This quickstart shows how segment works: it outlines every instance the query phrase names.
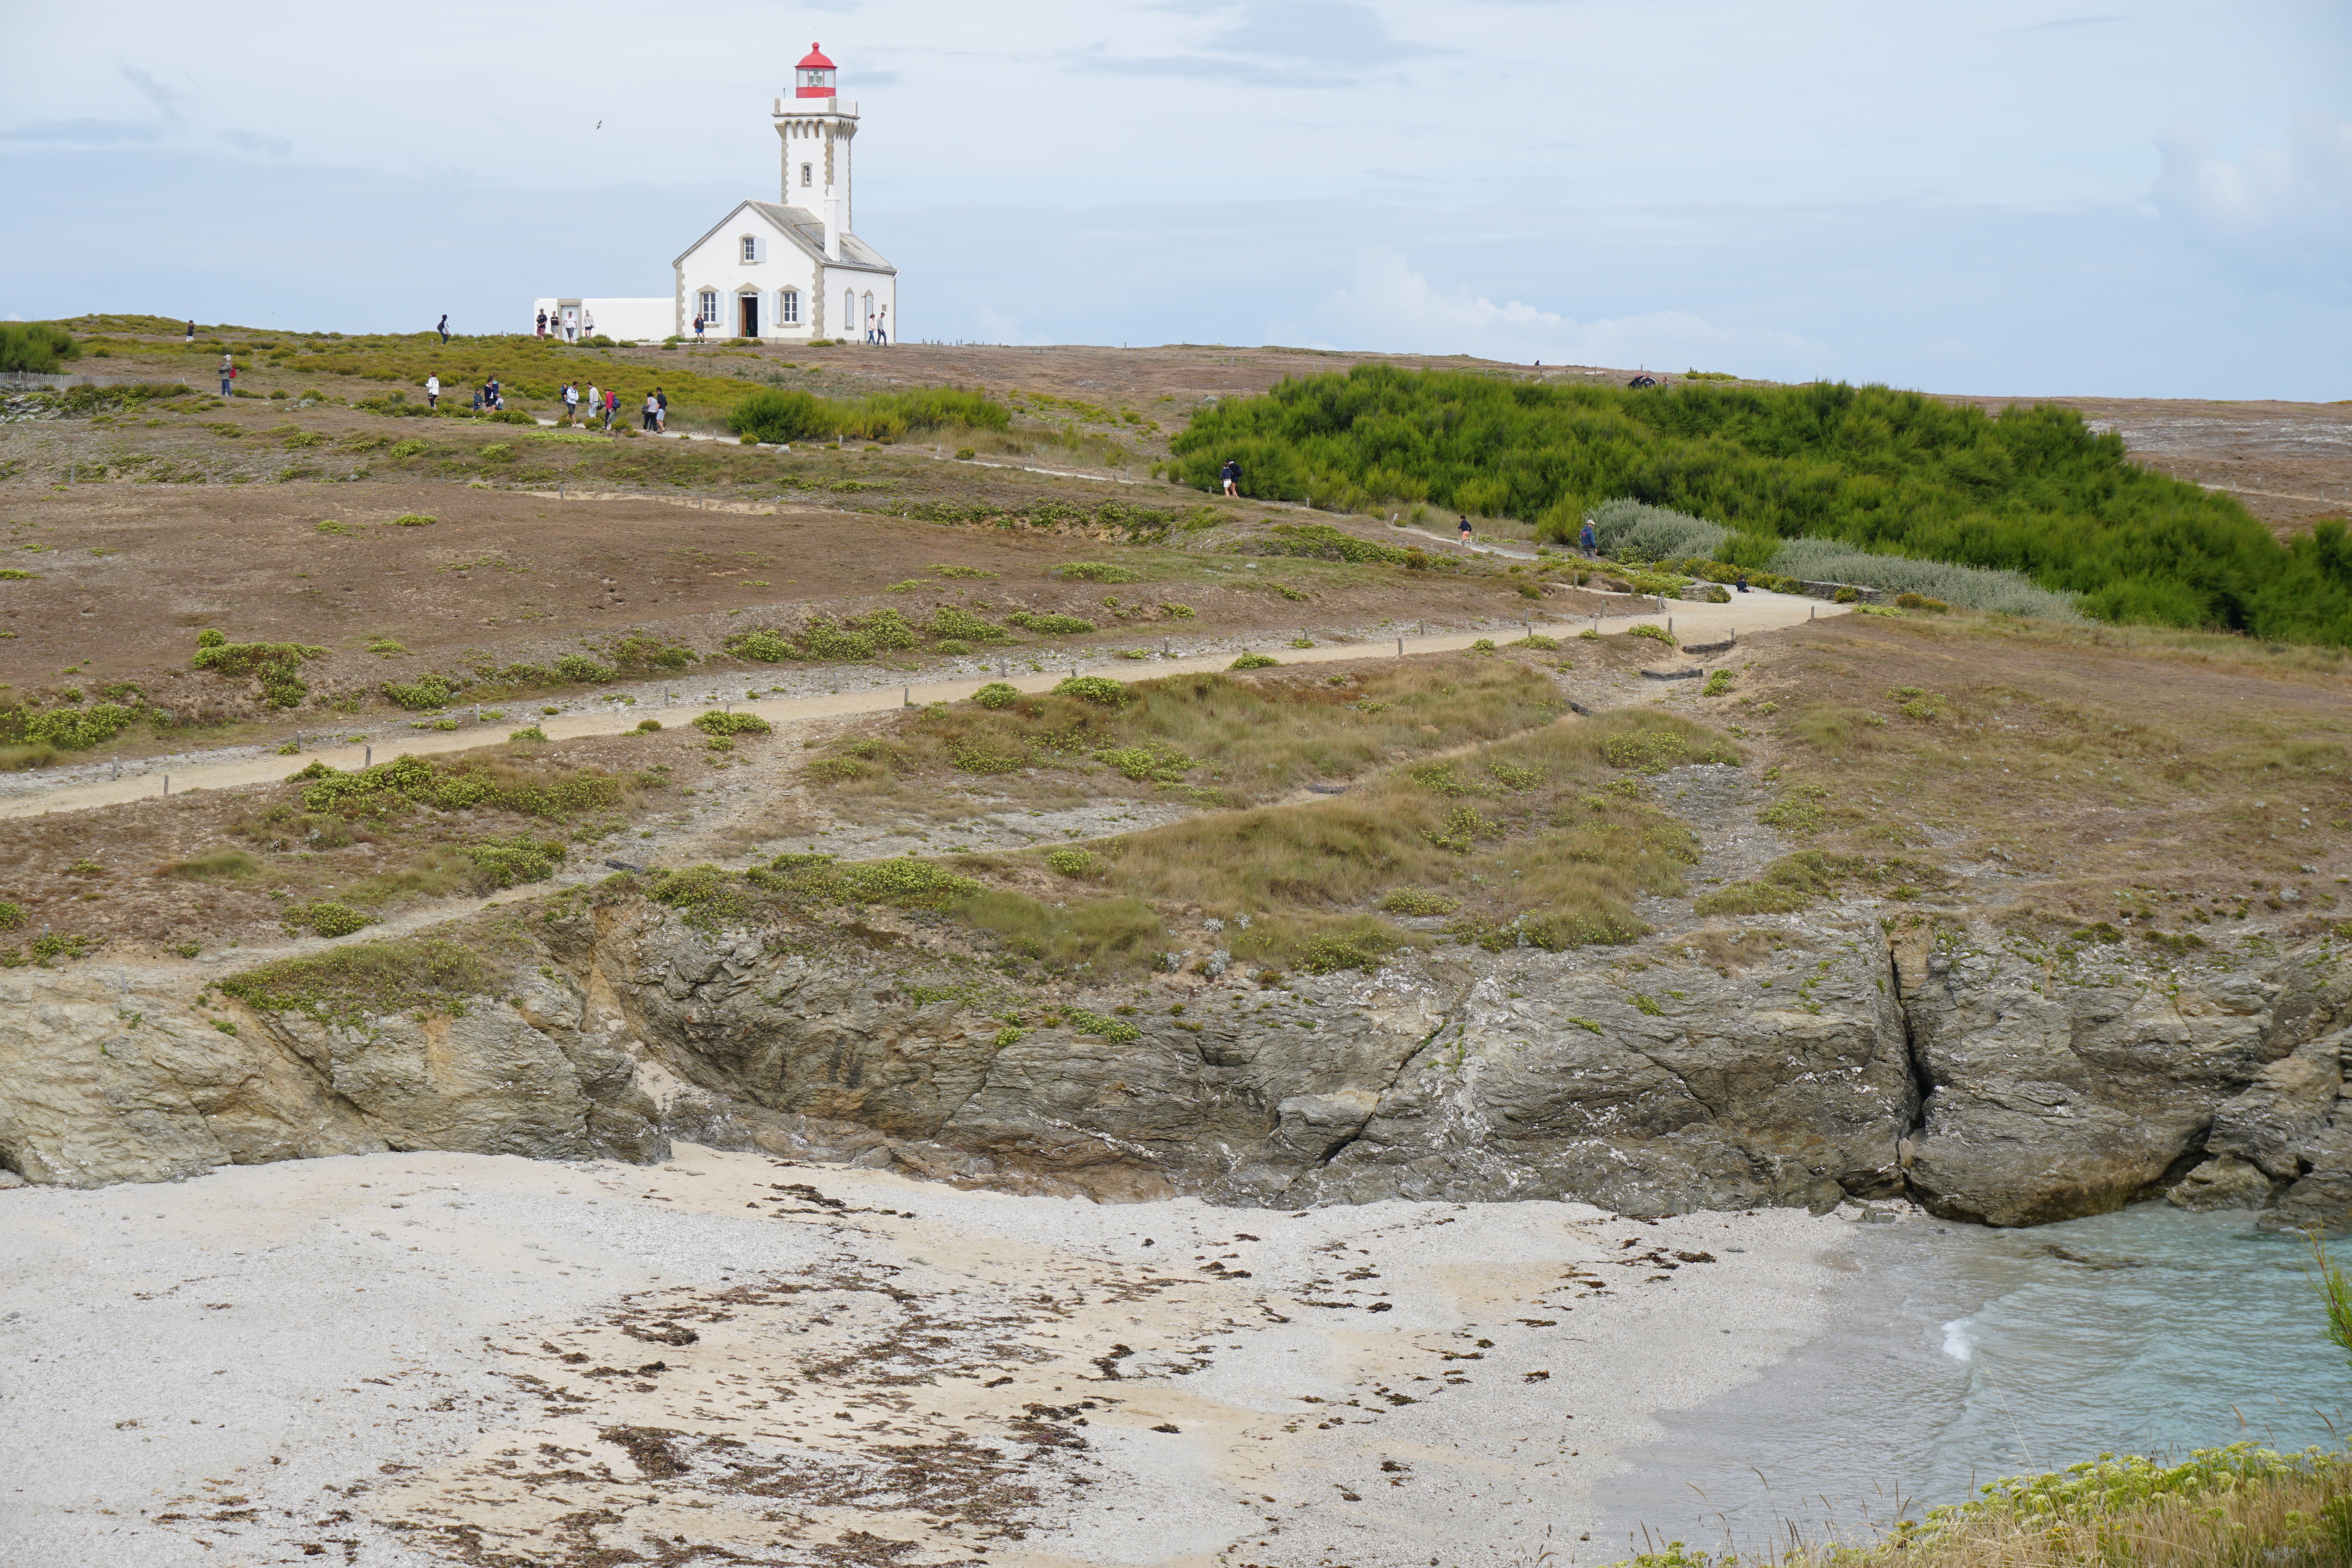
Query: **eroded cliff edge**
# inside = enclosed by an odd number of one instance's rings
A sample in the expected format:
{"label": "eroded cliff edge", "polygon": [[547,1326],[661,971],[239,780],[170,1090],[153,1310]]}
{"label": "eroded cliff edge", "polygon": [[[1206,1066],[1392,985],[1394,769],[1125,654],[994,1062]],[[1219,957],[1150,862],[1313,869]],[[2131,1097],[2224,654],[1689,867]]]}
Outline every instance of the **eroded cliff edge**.
{"label": "eroded cliff edge", "polygon": [[530,952],[457,1009],[372,1015],[156,996],[122,970],[14,970],[0,982],[0,1160],[33,1181],[82,1186],[179,1177],[218,1165],[399,1148],[657,1160],[673,1138],[902,1168],[942,1180],[1125,1200],[1188,1194],[1236,1205],[1570,1197],[1633,1214],[1909,1197],[1948,1218],[2015,1227],[2103,1211],[2164,1192],[2187,1206],[2260,1208],[2264,1225],[2352,1225],[2352,1109],[2342,1062],[2352,1030],[2352,956],[2331,936],[2148,972],[1962,922],[1837,908],[1748,925],[1739,946],[1695,932],[1624,953],[1440,949],[1366,973],[1261,980],[1191,972],[1061,996],[1006,981],[917,914],[754,931],[705,928],[625,890],[555,901],[527,922]]}

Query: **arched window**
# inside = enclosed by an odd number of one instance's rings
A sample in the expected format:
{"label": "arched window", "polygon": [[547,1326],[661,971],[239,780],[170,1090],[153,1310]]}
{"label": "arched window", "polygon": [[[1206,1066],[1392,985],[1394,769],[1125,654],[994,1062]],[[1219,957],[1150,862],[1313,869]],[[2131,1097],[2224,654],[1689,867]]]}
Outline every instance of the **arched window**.
{"label": "arched window", "polygon": [[787,288],[779,292],[777,319],[779,325],[791,326],[799,324],[801,320],[799,290]]}
{"label": "arched window", "polygon": [[715,326],[719,319],[719,295],[715,289],[704,289],[699,292],[698,312],[699,319]]}
{"label": "arched window", "polygon": [[842,320],[836,331],[836,337],[845,340],[860,329],[857,321],[855,291],[845,289]]}

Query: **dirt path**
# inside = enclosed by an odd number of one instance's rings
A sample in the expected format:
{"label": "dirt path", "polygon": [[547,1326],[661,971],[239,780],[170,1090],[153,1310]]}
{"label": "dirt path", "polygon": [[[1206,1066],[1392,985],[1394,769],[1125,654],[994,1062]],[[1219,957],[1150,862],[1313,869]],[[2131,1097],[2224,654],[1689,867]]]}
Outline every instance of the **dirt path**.
{"label": "dirt path", "polygon": [[[87,810],[154,796],[275,782],[299,765],[272,754],[154,769],[116,779],[26,792],[0,801],[0,819]],[[1580,622],[1544,621],[1531,623],[1547,635],[1572,636],[1589,625],[1619,632],[1638,622],[1668,622],[1685,641],[1764,632],[1846,612],[1844,607],[1802,597],[1755,591],[1724,604],[1674,601],[1663,610],[1643,596],[1609,596],[1635,605],[1625,613]],[[967,698],[987,681],[964,678],[948,682],[884,683],[824,695],[749,701],[728,705],[774,722],[852,715]],[[1467,632],[1298,648],[1280,647],[1276,655],[1286,665],[1463,651],[1482,637]],[[542,718],[541,727],[551,741],[621,733],[650,716],[667,726],[689,723],[708,703]],[[385,747],[388,755],[468,751],[493,739],[499,726],[415,734]],[[1161,675],[1223,669],[1232,660],[1230,649],[1213,653],[1092,665],[1097,673]],[[1090,666],[1077,659],[1040,673],[999,675],[1023,691],[1044,691]],[[345,770],[364,767],[373,751],[356,744],[307,748],[301,755]]]}

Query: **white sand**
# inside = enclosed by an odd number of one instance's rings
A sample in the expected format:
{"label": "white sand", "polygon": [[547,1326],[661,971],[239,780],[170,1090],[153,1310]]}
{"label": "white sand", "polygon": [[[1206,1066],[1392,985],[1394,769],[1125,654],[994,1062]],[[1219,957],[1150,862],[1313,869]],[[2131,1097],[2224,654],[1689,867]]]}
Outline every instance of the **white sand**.
{"label": "white sand", "polygon": [[[1634,1223],[1571,1204],[1385,1204],[1292,1214],[1178,1203],[1118,1207],[961,1192],[881,1174],[684,1148],[654,1169],[446,1155],[390,1155],[233,1168],[180,1185],[0,1193],[0,1558],[44,1567],[325,1562],[410,1565],[487,1558],[562,1565],[614,1547],[667,1563],[1390,1565],[1611,1562],[1622,1544],[1583,1540],[1622,1453],[1659,1435],[1651,1413],[1706,1401],[1819,1331],[1846,1227],[1789,1210]],[[801,1183],[848,1207],[838,1213],[777,1187]],[[1673,1270],[1626,1260],[1713,1253]]]}

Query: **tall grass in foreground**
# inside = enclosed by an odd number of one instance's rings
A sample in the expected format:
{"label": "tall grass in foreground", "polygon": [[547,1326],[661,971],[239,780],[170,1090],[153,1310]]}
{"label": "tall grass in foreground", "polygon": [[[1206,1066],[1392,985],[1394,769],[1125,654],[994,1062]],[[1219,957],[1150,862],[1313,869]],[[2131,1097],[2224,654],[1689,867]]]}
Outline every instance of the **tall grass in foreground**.
{"label": "tall grass in foreground", "polygon": [[1895,389],[1822,383],[1794,387],[1684,386],[1671,392],[1541,385],[1494,375],[1370,366],[1297,380],[1203,412],[1171,445],[1182,480],[1208,489],[1225,458],[1239,460],[1244,493],[1347,507],[1419,501],[1539,522],[1551,538],[1571,538],[1590,508],[1621,496],[1714,519],[1745,538],[1834,539],[1864,549],[2021,573],[2043,589],[2074,594],[2084,613],[2112,622],[2225,627],[2294,641],[2352,644],[2352,545],[2338,524],[2284,545],[2234,500],[2133,464],[2116,434],[2089,430],[2078,411],[2048,404],[1986,412]]}
{"label": "tall grass in foreground", "polygon": [[2352,1455],[2315,1448],[2290,1456],[2242,1443],[2193,1453],[2179,1465],[2109,1455],[2058,1471],[1990,1483],[1977,1500],[1930,1511],[1925,1521],[1906,1521],[1872,1546],[1801,1543],[1747,1556],[1695,1551],[1679,1542],[1629,1559],[1631,1568],[1727,1568],[1742,1562],[1794,1568],[2342,1568],[2352,1562]]}

